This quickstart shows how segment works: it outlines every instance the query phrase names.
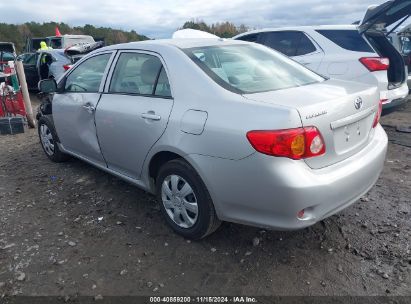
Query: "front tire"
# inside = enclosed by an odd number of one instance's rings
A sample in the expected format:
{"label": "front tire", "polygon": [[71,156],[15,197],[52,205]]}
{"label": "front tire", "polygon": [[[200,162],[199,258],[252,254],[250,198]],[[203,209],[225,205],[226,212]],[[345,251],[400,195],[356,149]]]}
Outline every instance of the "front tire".
{"label": "front tire", "polygon": [[217,217],[212,200],[205,185],[198,174],[188,163],[181,159],[176,159],[166,163],[160,170],[156,180],[156,190],[157,196],[163,216],[167,222],[175,232],[189,239],[201,239],[214,232],[220,226],[221,222]]}
{"label": "front tire", "polygon": [[45,116],[41,116],[38,122],[38,132],[40,140],[41,145],[47,157],[54,162],[63,162],[69,159],[68,155],[60,151],[58,146],[59,140],[54,128],[54,124],[49,118]]}

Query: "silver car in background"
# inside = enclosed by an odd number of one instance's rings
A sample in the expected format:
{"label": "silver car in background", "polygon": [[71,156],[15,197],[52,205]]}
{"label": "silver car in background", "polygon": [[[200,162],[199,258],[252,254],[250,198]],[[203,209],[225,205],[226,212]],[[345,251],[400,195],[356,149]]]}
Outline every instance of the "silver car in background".
{"label": "silver car in background", "polygon": [[213,232],[223,220],[274,229],[297,229],[309,226],[347,207],[361,197],[374,185],[383,167],[387,146],[387,136],[378,122],[382,107],[377,87],[346,81],[325,79],[283,55],[264,46],[242,41],[225,41],[221,39],[174,39],[121,44],[100,49],[85,57],[69,70],[57,85],[54,80],[44,80],[39,84],[42,92],[55,92],[51,107],[42,107],[38,122],[40,140],[46,155],[55,162],[64,161],[68,155],[77,157],[138,186],[151,193],[156,194],[166,221],[178,233],[188,238],[199,239]]}
{"label": "silver car in background", "polygon": [[408,89],[405,63],[401,55],[385,36],[384,27],[392,25],[399,20],[411,14],[411,2],[406,0],[395,0],[386,2],[378,6],[372,6],[367,11],[359,25],[333,25],[299,26],[279,28],[271,28],[256,30],[238,35],[233,38],[262,44],[281,52],[320,74],[332,78],[365,83],[378,86],[384,109],[399,105],[407,101]]}

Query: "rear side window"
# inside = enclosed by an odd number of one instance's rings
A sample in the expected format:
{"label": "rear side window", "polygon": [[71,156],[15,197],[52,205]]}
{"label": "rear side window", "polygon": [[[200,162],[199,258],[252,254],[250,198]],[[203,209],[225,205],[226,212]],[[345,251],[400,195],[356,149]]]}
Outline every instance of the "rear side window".
{"label": "rear side window", "polygon": [[370,52],[374,53],[373,49],[371,48],[357,30],[318,30],[316,31],[342,48],[347,50],[359,52]]}
{"label": "rear side window", "polygon": [[102,79],[108,62],[111,56],[111,53],[94,56],[90,58],[83,62],[71,73],[69,75],[66,80],[65,89],[66,92],[98,92],[100,85]]}
{"label": "rear side window", "polygon": [[158,79],[155,91],[155,95],[158,96],[167,97],[171,97],[171,93],[170,86],[164,67],[162,67]]}
{"label": "rear side window", "polygon": [[308,54],[316,51],[316,48],[310,40],[304,33],[297,31],[278,31],[274,32],[267,32],[262,34],[262,43],[267,46],[276,50],[288,56],[299,56]]}
{"label": "rear side window", "polygon": [[254,33],[254,34],[245,35],[238,38],[236,39],[239,40],[251,42],[257,42],[258,37],[259,35],[258,33]]}
{"label": "rear side window", "polygon": [[137,53],[122,53],[119,58],[115,67],[110,86],[109,92],[114,93],[130,94],[149,95],[153,95],[165,97],[170,97],[170,87],[168,79],[160,59],[155,56]]}

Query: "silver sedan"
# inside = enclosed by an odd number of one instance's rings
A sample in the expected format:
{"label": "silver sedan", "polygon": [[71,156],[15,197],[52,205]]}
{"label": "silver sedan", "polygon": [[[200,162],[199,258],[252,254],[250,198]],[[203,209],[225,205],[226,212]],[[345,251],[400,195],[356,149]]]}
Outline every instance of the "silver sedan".
{"label": "silver sedan", "polygon": [[309,226],[347,207],[363,195],[374,185],[383,167],[387,145],[387,136],[379,123],[381,104],[377,88],[352,82],[326,79],[275,51],[253,43],[215,39],[174,39],[132,43],[110,46],[91,53],[71,68],[57,84],[52,80],[43,80],[39,85],[42,91],[54,94],[51,104],[42,105],[39,117],[39,136],[46,155],[52,160],[58,162],[66,160],[69,155],[79,158],[121,178],[157,196],[166,222],[178,233],[188,238],[202,238],[216,230],[222,220],[273,229],[297,229]]}

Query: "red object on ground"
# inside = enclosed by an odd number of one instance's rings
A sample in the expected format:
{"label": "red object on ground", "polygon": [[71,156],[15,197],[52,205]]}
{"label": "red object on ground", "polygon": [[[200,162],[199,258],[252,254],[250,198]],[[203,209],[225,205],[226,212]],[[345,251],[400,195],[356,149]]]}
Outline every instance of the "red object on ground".
{"label": "red object on ground", "polygon": [[23,96],[21,91],[18,91],[15,96],[11,97],[8,95],[4,97],[4,103],[3,100],[3,96],[0,96],[0,117],[2,117],[6,116],[6,114],[3,108],[5,105],[7,113],[13,115],[13,116],[20,115],[25,117],[26,113],[24,103]]}
{"label": "red object on ground", "polygon": [[55,32],[55,36],[60,37],[62,36],[57,26],[56,25]]}

